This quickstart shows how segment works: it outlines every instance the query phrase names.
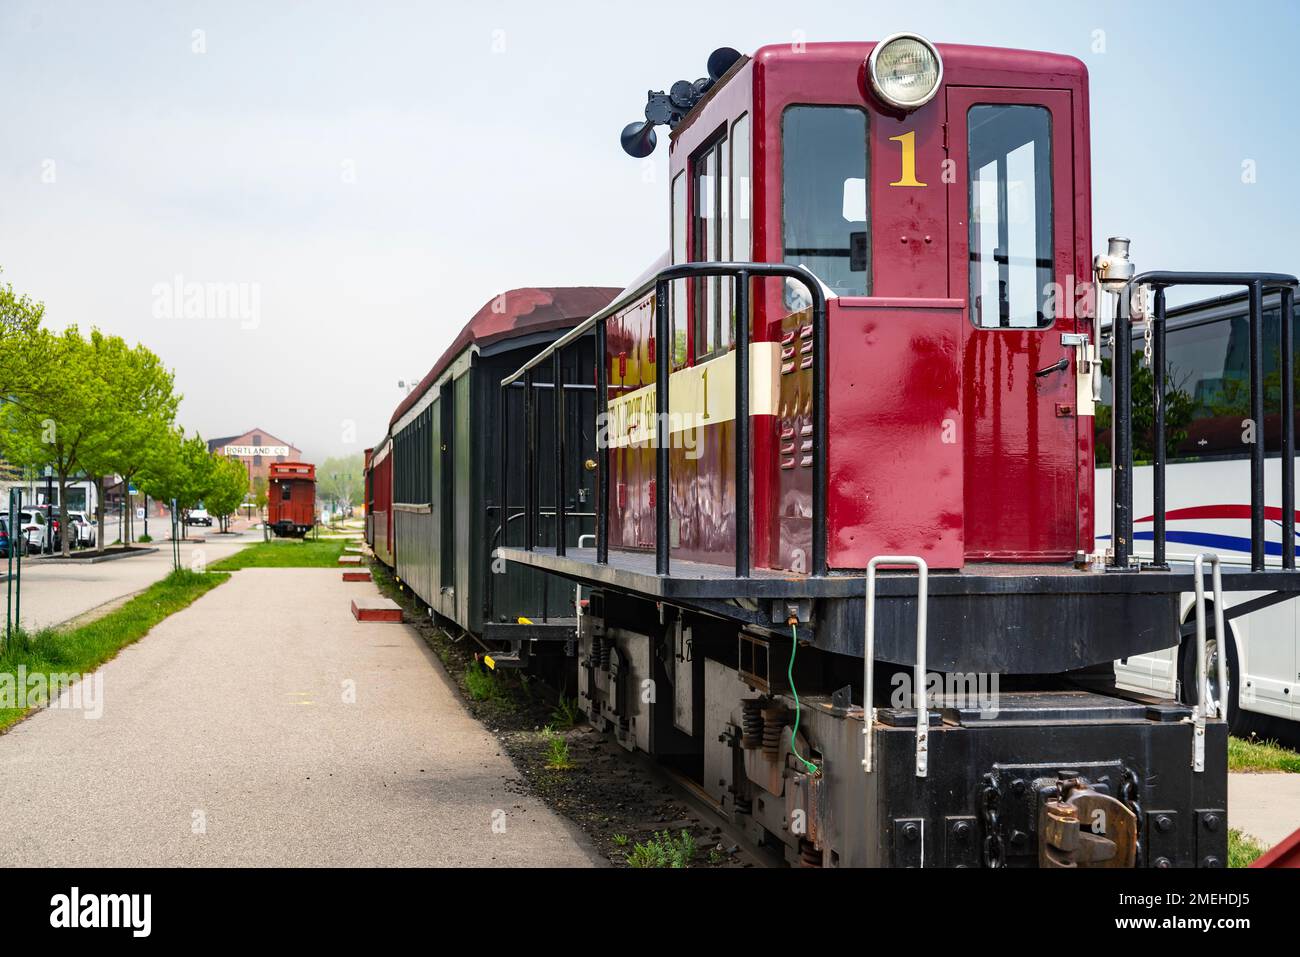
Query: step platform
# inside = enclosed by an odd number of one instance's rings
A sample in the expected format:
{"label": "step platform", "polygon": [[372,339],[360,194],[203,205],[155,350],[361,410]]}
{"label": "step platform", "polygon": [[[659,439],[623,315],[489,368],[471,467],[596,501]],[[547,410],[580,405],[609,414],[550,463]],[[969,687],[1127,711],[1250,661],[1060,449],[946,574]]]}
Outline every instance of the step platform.
{"label": "step platform", "polygon": [[342,580],[345,582],[370,582],[372,579],[370,571],[360,570],[358,571],[344,571],[342,574]]}
{"label": "step platform", "polygon": [[354,618],[359,621],[366,622],[393,622],[400,623],[402,619],[402,610],[395,602],[389,599],[380,597],[369,597],[352,599],[351,607]]}
{"label": "step platform", "polygon": [[343,565],[360,565],[362,560],[360,555],[341,555],[338,560],[338,564]]}
{"label": "step platform", "polygon": [[524,667],[526,663],[521,658],[518,652],[496,652],[485,655],[483,660],[489,669],[494,671],[502,669],[516,669]]}

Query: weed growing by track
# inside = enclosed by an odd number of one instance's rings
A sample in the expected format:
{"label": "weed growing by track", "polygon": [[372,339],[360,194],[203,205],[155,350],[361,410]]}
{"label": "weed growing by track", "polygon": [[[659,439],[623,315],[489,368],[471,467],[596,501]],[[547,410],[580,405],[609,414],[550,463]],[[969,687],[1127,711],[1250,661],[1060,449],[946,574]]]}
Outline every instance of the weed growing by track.
{"label": "weed growing by track", "polygon": [[475,664],[465,669],[462,678],[466,692],[473,701],[490,701],[503,705],[509,702],[509,695],[497,673],[486,669],[480,665]]}
{"label": "weed growing by track", "polygon": [[547,726],[543,732],[547,747],[546,763],[548,768],[555,770],[570,770],[573,766],[567,741],[563,735],[556,732],[551,726]]}
{"label": "weed growing by track", "polygon": [[338,561],[347,542],[343,539],[314,541],[289,539],[255,543],[209,565],[212,571],[232,571],[253,567],[338,567]]}
{"label": "weed growing by track", "polygon": [[696,842],[689,832],[683,829],[678,838],[673,838],[666,830],[652,834],[648,841],[636,843],[626,859],[629,866],[633,868],[660,868],[683,869],[691,866],[697,851]]}
{"label": "weed growing by track", "polygon": [[[33,633],[19,632],[0,650],[0,675],[9,675],[16,683],[19,667],[27,674],[87,674],[115,656],[124,647],[137,641],[162,620],[186,607],[203,594],[227,580],[230,575],[217,572],[199,573],[183,569],[173,572],[118,608],[86,624],[64,630],[53,627]],[[32,709],[23,707],[0,707],[0,732],[20,720]]]}
{"label": "weed growing by track", "polygon": [[1253,838],[1234,828],[1229,828],[1228,868],[1246,868],[1265,852],[1266,848]]}
{"label": "weed growing by track", "polygon": [[575,727],[581,716],[579,711],[577,698],[572,698],[561,696],[551,714],[553,727],[565,730]]}

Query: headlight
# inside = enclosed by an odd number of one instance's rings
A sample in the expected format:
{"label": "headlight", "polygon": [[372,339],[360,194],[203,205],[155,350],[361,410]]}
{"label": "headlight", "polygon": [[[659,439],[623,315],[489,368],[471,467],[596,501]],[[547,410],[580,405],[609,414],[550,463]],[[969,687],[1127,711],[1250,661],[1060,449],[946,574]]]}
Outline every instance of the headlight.
{"label": "headlight", "polygon": [[935,96],[942,79],[942,63],[937,50],[930,42],[915,34],[896,34],[878,43],[868,59],[867,68],[871,84],[878,96],[890,105],[909,111],[919,108]]}

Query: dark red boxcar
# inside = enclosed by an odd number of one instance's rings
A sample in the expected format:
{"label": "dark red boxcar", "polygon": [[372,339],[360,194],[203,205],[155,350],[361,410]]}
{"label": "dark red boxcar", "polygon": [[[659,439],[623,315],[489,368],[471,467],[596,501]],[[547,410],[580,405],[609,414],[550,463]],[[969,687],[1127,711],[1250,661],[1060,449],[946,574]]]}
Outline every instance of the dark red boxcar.
{"label": "dark red boxcar", "polygon": [[366,540],[380,560],[390,567],[394,565],[392,506],[392,468],[393,462],[391,438],[387,434],[381,444],[365,452],[366,510]]}

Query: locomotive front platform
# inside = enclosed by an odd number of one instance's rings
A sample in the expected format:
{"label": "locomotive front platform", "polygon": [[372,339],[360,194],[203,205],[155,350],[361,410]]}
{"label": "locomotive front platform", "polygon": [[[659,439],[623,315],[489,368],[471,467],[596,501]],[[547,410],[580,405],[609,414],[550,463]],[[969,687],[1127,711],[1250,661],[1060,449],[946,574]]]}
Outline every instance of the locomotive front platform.
{"label": "locomotive front platform", "polygon": [[[1168,568],[1123,572],[1075,568],[1071,565],[973,564],[952,572],[929,572],[927,664],[943,671],[994,670],[1004,673],[1043,674],[1070,671],[1177,643],[1180,596],[1196,590],[1192,562],[1171,562]],[[615,551],[601,564],[594,548],[569,548],[559,556],[554,547],[504,548],[497,553],[505,560],[560,576],[589,589],[606,588],[734,619],[761,628],[780,628],[793,616],[798,622],[803,640],[826,652],[861,656],[865,621],[866,573],[841,572],[824,576],[795,576],[768,569],[756,569],[740,578],[730,566],[677,559],[670,575],[656,574],[654,553]],[[901,665],[914,665],[918,580],[914,572],[884,570],[877,579],[877,658]],[[1300,594],[1300,575],[1282,568],[1255,572],[1225,566],[1221,574],[1223,591],[1267,591],[1269,595],[1227,610],[1225,621]],[[1068,623],[1070,639],[1061,639],[1062,627]]]}

